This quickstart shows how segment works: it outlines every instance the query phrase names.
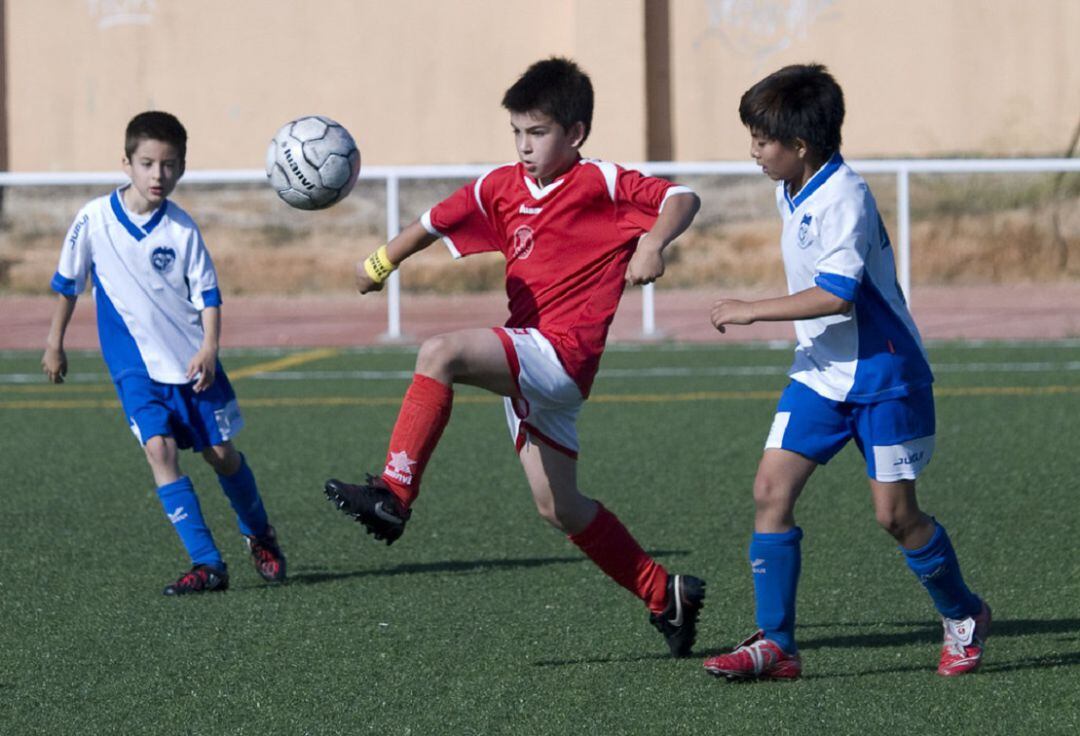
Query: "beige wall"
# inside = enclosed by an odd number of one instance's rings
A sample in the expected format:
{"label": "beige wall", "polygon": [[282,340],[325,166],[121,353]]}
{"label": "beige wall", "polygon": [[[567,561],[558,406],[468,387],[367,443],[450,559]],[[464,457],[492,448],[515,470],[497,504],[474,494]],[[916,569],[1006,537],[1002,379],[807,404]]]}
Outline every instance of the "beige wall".
{"label": "beige wall", "polygon": [[[333,116],[354,132],[367,164],[490,162],[514,158],[506,118],[498,103],[504,90],[531,61],[553,53],[573,56],[592,74],[598,93],[593,135],[585,153],[620,160],[640,160],[645,156],[643,0],[310,0],[5,0],[10,169],[17,171],[113,170],[121,157],[123,127],[134,112],[153,107],[178,113],[190,131],[189,168],[259,168],[267,141],[280,124],[300,114],[319,113]],[[1058,154],[1065,146],[1080,114],[1080,0],[671,0],[672,98],[676,157],[684,160],[745,158],[746,141],[735,111],[742,90],[781,64],[814,59],[828,64],[845,87],[849,109],[844,148],[849,155]]]}
{"label": "beige wall", "polygon": [[1080,0],[705,0],[673,0],[673,66],[676,151],[685,160],[743,157],[749,141],[736,115],[740,95],[754,82],[782,65],[817,61],[827,65],[844,88],[847,111],[843,145],[848,156],[1062,155],[1080,119]]}

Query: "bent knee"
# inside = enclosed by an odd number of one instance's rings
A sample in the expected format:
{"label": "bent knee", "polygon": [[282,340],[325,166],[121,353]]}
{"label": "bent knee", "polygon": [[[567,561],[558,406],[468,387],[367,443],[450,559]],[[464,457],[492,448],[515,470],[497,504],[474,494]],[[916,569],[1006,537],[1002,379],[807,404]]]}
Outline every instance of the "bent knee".
{"label": "bent knee", "polygon": [[416,372],[428,375],[433,375],[452,372],[460,353],[459,347],[456,340],[450,335],[437,335],[424,341],[419,349],[416,362]]}
{"label": "bent knee", "polygon": [[556,529],[562,530],[564,527],[559,515],[554,505],[550,503],[537,503],[536,507],[539,515],[543,520]]}
{"label": "bent knee", "polygon": [[152,464],[162,464],[170,462],[176,455],[175,449],[167,442],[165,437],[161,435],[157,435],[148,439],[144,446],[144,451],[147,458]]}
{"label": "bent knee", "polygon": [[591,519],[592,509],[580,503],[567,503],[559,504],[550,499],[536,500],[536,508],[541,518],[554,528],[568,534],[573,534],[582,530]]}
{"label": "bent knee", "polygon": [[795,494],[789,484],[771,476],[759,474],[755,479],[753,489],[753,496],[755,507],[759,512],[768,511],[788,511],[793,505]]}
{"label": "bent knee", "polygon": [[878,509],[875,514],[878,525],[891,536],[898,540],[904,540],[925,523],[927,518],[920,511],[910,512],[899,512],[893,509]]}
{"label": "bent knee", "polygon": [[219,475],[232,475],[240,469],[242,463],[239,453],[234,450],[231,445],[218,445],[209,447],[202,451],[202,455],[204,459],[213,469]]}

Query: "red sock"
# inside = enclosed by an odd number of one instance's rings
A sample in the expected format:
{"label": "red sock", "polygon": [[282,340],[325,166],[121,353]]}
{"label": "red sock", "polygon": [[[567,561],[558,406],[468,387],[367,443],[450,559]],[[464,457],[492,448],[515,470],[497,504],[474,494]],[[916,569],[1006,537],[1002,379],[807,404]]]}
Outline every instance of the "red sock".
{"label": "red sock", "polygon": [[645,602],[650,611],[660,614],[666,606],[666,588],[668,575],[665,569],[645,552],[626,528],[615,515],[600,504],[597,515],[583,531],[569,537],[604,573]]}
{"label": "red sock", "polygon": [[419,374],[414,374],[413,381],[406,393],[392,433],[384,469],[381,478],[407,508],[411,505],[419,492],[421,476],[449,420],[452,407],[453,392],[451,388],[432,378]]}

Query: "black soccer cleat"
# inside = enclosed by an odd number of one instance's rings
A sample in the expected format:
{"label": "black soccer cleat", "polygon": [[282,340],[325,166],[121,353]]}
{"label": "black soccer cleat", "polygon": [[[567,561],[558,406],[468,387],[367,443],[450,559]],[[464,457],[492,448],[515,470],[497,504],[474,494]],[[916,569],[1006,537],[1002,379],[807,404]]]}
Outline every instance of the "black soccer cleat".
{"label": "black soccer cleat", "polygon": [[366,485],[352,485],[333,478],[326,482],[324,489],[326,496],[344,513],[351,516],[359,522],[378,540],[385,540],[388,546],[401,536],[412,512],[405,508],[391,491],[377,484],[374,476],[368,475]]}
{"label": "black soccer cleat", "polygon": [[163,594],[167,596],[174,596],[208,592],[222,592],[227,590],[229,585],[229,577],[225,567],[219,568],[208,565],[195,565],[191,570],[185,573],[177,580],[164,588]]}
{"label": "black soccer cleat", "polygon": [[266,532],[260,537],[244,535],[245,542],[249,551],[254,566],[259,575],[267,582],[276,583],[284,582],[286,575],[286,559],[277,541],[276,531],[272,526],[268,526]]}
{"label": "black soccer cleat", "polygon": [[667,583],[667,605],[664,611],[658,614],[650,614],[650,621],[655,628],[663,634],[673,657],[685,657],[690,654],[696,638],[696,626],[699,612],[704,605],[706,582],[693,576],[669,575]]}

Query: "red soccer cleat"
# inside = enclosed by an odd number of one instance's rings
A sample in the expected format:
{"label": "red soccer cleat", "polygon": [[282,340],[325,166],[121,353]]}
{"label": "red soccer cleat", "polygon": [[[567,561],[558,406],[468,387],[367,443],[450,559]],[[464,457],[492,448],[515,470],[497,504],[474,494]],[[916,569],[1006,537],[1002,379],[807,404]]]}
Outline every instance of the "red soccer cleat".
{"label": "red soccer cleat", "polygon": [[981,609],[975,616],[959,620],[943,619],[944,640],[937,674],[944,676],[955,676],[974,671],[980,664],[984,653],[985,641],[990,632],[991,620],[991,608],[983,601]]}
{"label": "red soccer cleat", "polygon": [[176,581],[165,588],[162,593],[167,596],[174,596],[217,591],[226,591],[229,586],[229,576],[224,565],[220,568],[203,564],[199,564],[183,575]]}
{"label": "red soccer cleat", "polygon": [[244,535],[245,542],[255,568],[258,573],[265,581],[275,583],[285,582],[286,574],[286,558],[279,545],[274,527],[268,526],[262,537]]}
{"label": "red soccer cleat", "polygon": [[764,632],[759,630],[736,647],[731,653],[713,657],[705,661],[703,666],[712,675],[725,677],[730,680],[757,679],[797,679],[801,673],[801,660],[799,656],[786,653],[775,642],[764,638]]}

